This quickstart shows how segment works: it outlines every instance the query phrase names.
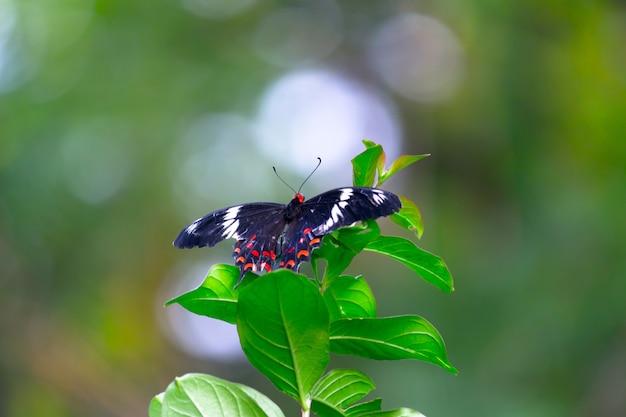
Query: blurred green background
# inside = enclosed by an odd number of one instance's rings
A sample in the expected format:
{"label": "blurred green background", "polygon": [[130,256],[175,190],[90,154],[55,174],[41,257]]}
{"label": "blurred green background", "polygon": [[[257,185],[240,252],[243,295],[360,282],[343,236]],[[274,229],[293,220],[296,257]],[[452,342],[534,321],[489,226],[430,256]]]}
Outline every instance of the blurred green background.
{"label": "blurred green background", "polygon": [[[420,246],[443,257],[454,275],[456,292],[444,295],[390,260],[363,256],[351,267],[353,273],[364,273],[377,295],[380,315],[419,314],[431,321],[446,339],[450,360],[460,372],[457,377],[424,362],[380,362],[334,357],[332,366],[356,366],[372,375],[385,408],[407,406],[432,416],[626,416],[626,186],[626,6],[618,1],[429,1],[99,0],[0,0],[0,416],[146,416],[149,400],[178,375],[202,371],[259,388],[296,416],[297,408],[246,363],[233,345],[232,329],[162,304],[168,299],[199,284],[211,263],[231,261],[228,241],[210,250],[178,251],[170,244],[180,229],[195,218],[227,205],[260,200],[289,202],[292,193],[273,176],[272,165],[296,188],[321,156],[324,164],[302,190],[308,195],[350,183],[349,159],[361,150],[361,138],[383,143],[390,159],[409,153],[433,154],[384,185],[420,204],[426,227]],[[380,222],[386,234],[402,233],[386,220]]]}

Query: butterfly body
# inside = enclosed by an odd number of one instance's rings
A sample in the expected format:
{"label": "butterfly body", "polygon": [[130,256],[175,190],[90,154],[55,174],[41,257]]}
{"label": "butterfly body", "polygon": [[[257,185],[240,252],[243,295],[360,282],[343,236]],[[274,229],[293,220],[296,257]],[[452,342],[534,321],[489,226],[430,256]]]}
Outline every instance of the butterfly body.
{"label": "butterfly body", "polygon": [[287,205],[275,203],[253,203],[238,205],[218,210],[196,220],[181,231],[173,243],[177,248],[210,247],[227,238],[237,238],[233,251],[234,263],[241,268],[241,277],[248,271],[270,271],[275,268],[285,268],[298,271],[301,262],[309,260],[313,250],[321,245],[321,240],[323,236],[341,227],[350,225],[356,222],[390,215],[398,211],[401,206],[400,199],[394,194],[380,189],[364,187],[345,187],[328,191],[306,200],[298,191]]}

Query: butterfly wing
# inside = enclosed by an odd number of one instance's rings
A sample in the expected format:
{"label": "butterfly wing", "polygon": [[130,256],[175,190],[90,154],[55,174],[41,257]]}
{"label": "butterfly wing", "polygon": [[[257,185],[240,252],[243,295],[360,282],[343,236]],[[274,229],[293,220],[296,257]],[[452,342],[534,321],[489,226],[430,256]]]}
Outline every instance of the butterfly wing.
{"label": "butterfly wing", "polygon": [[252,203],[229,207],[213,212],[196,220],[182,230],[173,243],[177,248],[211,247],[227,238],[246,239],[255,234],[260,235],[259,230],[267,226],[268,222],[275,223],[281,219],[285,205],[274,203]]}
{"label": "butterfly wing", "polygon": [[298,271],[300,262],[309,261],[312,250],[320,245],[322,236],[342,227],[350,225],[356,222],[390,215],[398,211],[401,206],[400,199],[393,193],[375,188],[361,187],[345,187],[331,190],[313,197],[302,204],[300,213],[297,219],[289,224],[284,236],[283,249],[283,257],[279,266]]}
{"label": "butterfly wing", "polygon": [[236,265],[240,267],[242,276],[248,271],[268,271],[272,269],[276,256],[276,248],[278,239],[285,227],[284,212],[286,205],[274,203],[251,203],[229,207],[216,211],[200,218],[193,222],[181,231],[174,242],[174,246],[181,248],[212,246],[227,238],[233,238],[238,239],[234,246],[233,255]]}

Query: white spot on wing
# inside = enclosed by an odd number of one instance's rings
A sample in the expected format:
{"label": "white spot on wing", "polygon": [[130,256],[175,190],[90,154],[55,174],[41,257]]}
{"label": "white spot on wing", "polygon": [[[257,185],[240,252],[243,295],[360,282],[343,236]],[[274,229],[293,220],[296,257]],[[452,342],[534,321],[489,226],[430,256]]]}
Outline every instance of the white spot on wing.
{"label": "white spot on wing", "polygon": [[[341,207],[341,202],[339,203],[334,205],[332,209],[331,210],[330,216],[323,226],[323,230],[327,230],[332,227],[332,226],[338,222],[340,217],[343,217],[343,214],[341,210],[342,206]],[[342,203],[347,204],[345,201]]]}
{"label": "white spot on wing", "polygon": [[186,228],[185,232],[190,235],[195,233],[196,230],[200,221],[203,219],[201,218],[199,219],[198,219],[192,223]]}
{"label": "white spot on wing", "polygon": [[229,220],[236,219],[237,216],[241,207],[241,205],[239,206],[234,206],[227,209],[225,214],[224,216],[224,220]]}
{"label": "white spot on wing", "polygon": [[384,203],[385,202],[387,198],[382,191],[378,190],[373,190],[372,198],[374,202],[376,205],[380,205]]}
{"label": "white spot on wing", "polygon": [[346,201],[350,199],[350,198],[353,194],[352,190],[349,188],[343,188],[345,189],[341,189],[341,193],[339,199],[341,201]]}
{"label": "white spot on wing", "polygon": [[232,220],[230,224],[226,225],[225,223],[224,226],[224,230],[222,234],[223,238],[228,238],[233,237],[237,239],[239,239],[239,237],[237,233],[237,229],[239,228],[239,220]]}

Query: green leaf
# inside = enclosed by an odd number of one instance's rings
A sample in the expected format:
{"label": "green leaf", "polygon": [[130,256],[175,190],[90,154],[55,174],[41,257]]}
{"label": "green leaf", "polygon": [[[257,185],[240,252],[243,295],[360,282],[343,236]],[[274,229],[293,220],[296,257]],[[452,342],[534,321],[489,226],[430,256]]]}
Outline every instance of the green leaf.
{"label": "green leaf", "polygon": [[248,386],[241,384],[234,384],[238,387],[243,391],[259,405],[265,412],[268,416],[279,417],[285,417],[279,407],[266,396],[254,389]]}
{"label": "green leaf", "polygon": [[376,175],[376,173],[378,162],[383,153],[382,147],[379,144],[374,146],[370,147],[352,159],[353,171],[353,186],[362,186],[369,187],[373,186]]}
{"label": "green leaf", "polygon": [[382,399],[378,398],[373,400],[353,405],[345,410],[345,413],[350,417],[354,417],[381,410]]}
{"label": "green leaf", "polygon": [[329,308],[331,322],[341,318],[376,317],[376,304],[374,296],[368,284],[362,277],[340,276],[331,283],[326,289],[323,294],[325,300]]}
{"label": "green leaf", "polygon": [[316,383],[313,389],[313,403],[320,401],[338,408],[344,409],[365,396],[375,388],[371,379],[365,374],[359,371],[351,369],[335,369],[328,373]]}
{"label": "green leaf", "polygon": [[165,393],[160,393],[151,400],[148,411],[149,417],[162,417],[163,401],[163,400]]}
{"label": "green leaf", "polygon": [[453,373],[457,372],[448,361],[443,340],[435,328],[423,318],[416,316],[399,316],[387,318],[365,318],[341,319],[331,323],[331,351],[340,354],[347,354],[379,360],[417,359],[435,364]]}
{"label": "green leaf", "polygon": [[238,292],[240,291],[233,289],[239,279],[240,271],[238,267],[232,265],[216,264],[210,270],[200,287],[175,298],[167,302],[166,305],[177,303],[193,313],[210,317],[222,320],[232,324],[236,323],[236,315]]}
{"label": "green leaf", "polygon": [[444,261],[440,258],[419,248],[412,242],[406,239],[398,237],[380,236],[365,247],[365,250],[377,252],[388,256],[404,264],[415,272],[428,282],[434,285],[445,292],[449,292],[453,291],[453,282],[452,277]]}
{"label": "green leaf", "polygon": [[388,170],[379,170],[379,176],[377,186],[382,185],[385,181],[398,172],[410,165],[426,157],[430,156],[430,154],[423,154],[421,155],[403,155],[398,158],[393,162]]}
{"label": "green leaf", "polygon": [[[232,383],[219,378],[208,375],[196,374],[188,374],[178,378],[168,386],[162,398],[162,414],[158,417],[235,417],[239,416],[246,417],[285,417],[281,410],[262,394],[246,386],[243,390],[241,385]],[[150,413],[150,417],[157,416]]]}
{"label": "green leaf", "polygon": [[[327,264],[323,280],[325,285],[329,285],[332,280],[340,275],[349,265],[354,257],[364,249],[370,242],[378,237],[380,233],[380,229],[374,220],[368,220],[356,226],[341,228],[331,234],[324,237],[321,247],[313,251],[311,263],[316,264],[319,259],[325,259]],[[313,268],[317,271],[317,265]]]}
{"label": "green leaf", "polygon": [[279,389],[299,401],[303,409],[308,409],[307,401],[313,385],[323,373],[329,359],[329,316],[327,307],[315,284],[302,275],[296,274],[288,270],[276,270],[254,281],[240,291],[237,312],[237,325],[242,347],[249,361]]}
{"label": "green leaf", "polygon": [[399,196],[402,204],[400,211],[391,215],[390,217],[392,221],[404,228],[415,233],[420,239],[424,230],[421,213],[417,205],[412,201],[402,196]]}
{"label": "green leaf", "polygon": [[378,174],[379,175],[385,171],[386,155],[382,146],[372,141],[366,139],[361,142],[365,145],[366,149],[368,149],[374,147],[380,146],[382,151],[380,156],[377,161],[376,167]]}
{"label": "green leaf", "polygon": [[316,416],[321,417],[347,417],[347,415],[344,411],[339,408],[321,401],[312,400],[311,409]]}

